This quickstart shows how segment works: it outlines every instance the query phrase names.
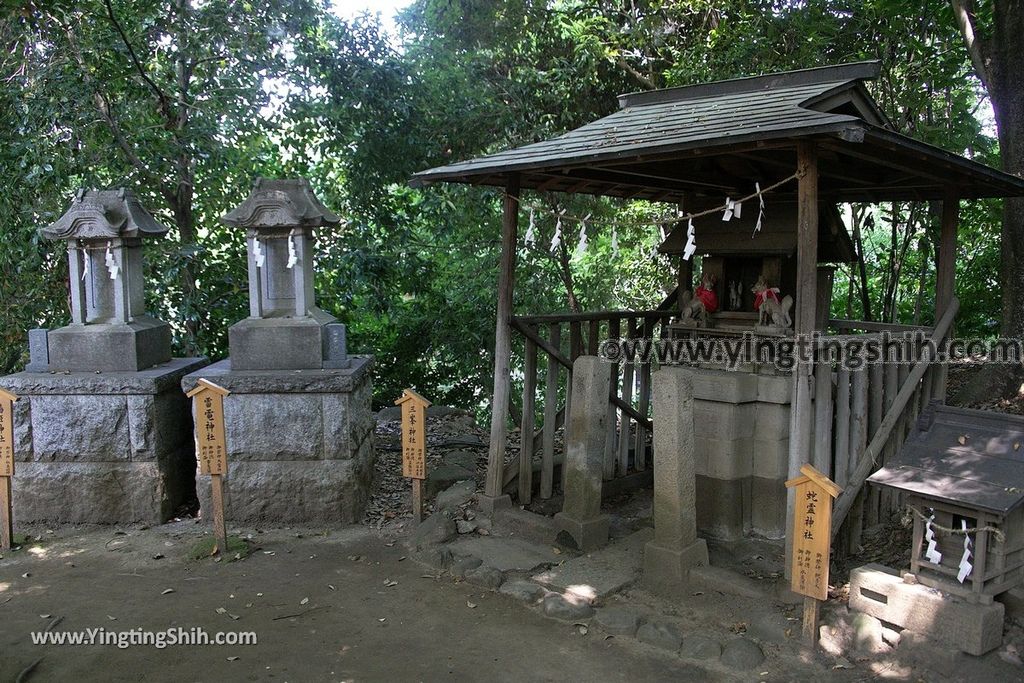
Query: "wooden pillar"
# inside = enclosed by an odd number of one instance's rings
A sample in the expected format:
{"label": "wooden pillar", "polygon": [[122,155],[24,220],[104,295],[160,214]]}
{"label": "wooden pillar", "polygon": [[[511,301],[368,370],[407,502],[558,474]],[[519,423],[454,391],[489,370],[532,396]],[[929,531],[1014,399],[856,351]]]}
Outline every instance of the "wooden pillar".
{"label": "wooden pillar", "polygon": [[[817,296],[818,212],[818,171],[816,150],[812,142],[802,141],[797,145],[798,206],[797,272],[795,298],[795,332],[798,338],[809,340],[815,326]],[[813,374],[810,364],[799,362],[793,370],[794,383],[791,406],[789,465],[789,478],[800,477],[800,467],[812,459],[812,432],[813,406],[811,398]],[[795,489],[789,489],[787,507],[787,529],[793,529]],[[786,576],[790,577],[792,538],[787,534],[786,553]]]}
{"label": "wooden pillar", "polygon": [[[959,198],[956,188],[949,187],[942,203],[941,231],[936,263],[936,294],[935,321],[940,320],[953,298],[955,291],[955,257],[959,216]],[[936,369],[936,376],[934,384],[934,392],[931,398],[945,403],[948,366],[941,364]]]}
{"label": "wooden pillar", "polygon": [[495,508],[511,507],[511,499],[506,495],[502,495],[502,484],[509,404],[511,341],[510,322],[512,311],[520,187],[519,175],[511,175],[507,181],[503,210],[502,237],[499,270],[495,342],[494,383],[488,464],[485,488],[485,493],[480,502],[483,509],[491,513]]}
{"label": "wooden pillar", "polygon": [[685,292],[689,291],[693,289],[693,262],[680,255],[679,259],[677,301],[677,309],[682,313],[684,307],[689,303],[688,299],[684,296]]}

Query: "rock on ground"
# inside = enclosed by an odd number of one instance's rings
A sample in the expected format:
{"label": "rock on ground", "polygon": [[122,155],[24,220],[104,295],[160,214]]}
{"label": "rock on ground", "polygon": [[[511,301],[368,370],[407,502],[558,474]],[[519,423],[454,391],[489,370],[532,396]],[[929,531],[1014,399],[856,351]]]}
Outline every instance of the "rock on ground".
{"label": "rock on ground", "polygon": [[640,624],[641,618],[637,611],[622,606],[612,606],[598,610],[593,622],[600,630],[611,635],[634,637]]}
{"label": "rock on ground", "polygon": [[475,495],[476,489],[475,481],[471,480],[466,480],[458,482],[439,493],[435,501],[435,509],[441,511],[453,509],[468,502]]}
{"label": "rock on ground", "polygon": [[502,572],[492,567],[482,566],[469,571],[465,575],[465,580],[475,585],[492,590],[496,590],[500,587],[504,580],[504,576]]}
{"label": "rock on ground", "polygon": [[736,669],[750,669],[759,665],[765,658],[761,648],[751,640],[744,638],[736,638],[727,643],[722,651],[721,658],[722,663]]}
{"label": "rock on ground", "polygon": [[410,544],[419,551],[431,545],[438,545],[449,541],[456,536],[457,531],[455,522],[444,513],[435,513],[417,526],[410,537]]}
{"label": "rock on ground", "polygon": [[679,649],[682,641],[682,637],[677,626],[672,623],[653,621],[644,624],[640,626],[637,632],[637,637],[640,641],[659,648],[675,651]]}
{"label": "rock on ground", "polygon": [[537,602],[546,592],[543,587],[531,582],[524,580],[519,579],[506,582],[500,587],[499,592],[524,602],[531,603]]}
{"label": "rock on ground", "polygon": [[467,573],[476,569],[483,564],[482,559],[472,556],[461,556],[453,559],[449,568],[450,574],[456,578],[465,578]]}
{"label": "rock on ground", "polygon": [[699,634],[685,636],[679,651],[679,654],[684,657],[700,660],[709,660],[718,659],[722,653],[722,647],[718,641],[710,637]]}
{"label": "rock on ground", "polygon": [[573,596],[567,598],[556,593],[549,593],[544,597],[543,610],[546,616],[564,620],[584,619],[593,616],[595,610],[585,601],[577,599]]}

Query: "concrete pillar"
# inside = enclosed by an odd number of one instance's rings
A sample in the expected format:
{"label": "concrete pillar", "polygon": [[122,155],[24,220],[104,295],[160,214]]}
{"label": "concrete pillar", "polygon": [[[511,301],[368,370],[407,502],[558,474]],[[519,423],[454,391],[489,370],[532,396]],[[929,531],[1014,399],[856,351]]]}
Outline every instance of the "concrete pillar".
{"label": "concrete pillar", "polygon": [[652,377],[654,470],[654,507],[655,539],[646,545],[644,559],[644,582],[656,590],[671,591],[684,586],[690,568],[708,564],[708,553],[705,540],[697,538],[693,392],[691,371],[685,368],[665,366],[658,370]]}
{"label": "concrete pillar", "polygon": [[607,543],[610,522],[607,516],[600,513],[610,380],[608,365],[595,356],[581,356],[574,362],[572,381],[573,397],[567,432],[564,467],[566,468],[563,512],[554,515],[560,538],[566,540],[567,534],[581,550],[591,550]]}

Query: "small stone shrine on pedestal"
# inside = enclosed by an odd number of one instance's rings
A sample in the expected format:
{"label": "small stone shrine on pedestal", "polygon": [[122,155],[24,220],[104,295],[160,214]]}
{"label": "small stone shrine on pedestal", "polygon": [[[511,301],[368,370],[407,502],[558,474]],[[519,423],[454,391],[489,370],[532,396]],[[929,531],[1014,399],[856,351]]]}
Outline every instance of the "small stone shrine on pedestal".
{"label": "small stone shrine on pedestal", "polygon": [[63,217],[40,231],[45,238],[66,240],[69,268],[71,324],[54,330],[36,329],[29,332],[30,360],[24,372],[0,378],[0,385],[22,398],[15,405],[15,457],[18,463],[14,484],[15,515],[19,522],[50,521],[93,523],[163,522],[194,494],[194,455],[188,404],[177,388],[182,376],[207,364],[205,358],[171,358],[171,327],[145,313],[142,237],[161,237],[168,231],[145,210],[131,192],[121,189],[80,191]]}
{"label": "small stone shrine on pedestal", "polygon": [[[344,325],[315,306],[313,282],[313,231],[341,222],[314,195],[307,180],[259,180],[243,203],[223,217],[224,224],[247,231],[250,316],[229,328],[229,357],[183,379],[180,387],[187,392],[203,377],[231,392],[224,399],[225,424],[230,466],[226,480],[226,517],[234,522],[268,520],[287,522],[353,522],[360,516],[367,497],[372,474],[374,421],[371,404],[371,356],[347,356]],[[201,510],[210,508],[209,491],[201,485],[199,492]]]}

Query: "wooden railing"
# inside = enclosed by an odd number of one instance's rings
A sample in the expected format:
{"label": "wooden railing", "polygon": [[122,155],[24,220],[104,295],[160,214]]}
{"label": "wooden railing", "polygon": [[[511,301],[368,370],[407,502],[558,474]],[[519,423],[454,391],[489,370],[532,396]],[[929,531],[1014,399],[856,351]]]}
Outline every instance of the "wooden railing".
{"label": "wooden railing", "polygon": [[[674,292],[654,311],[614,311],[518,316],[511,318],[510,325],[522,342],[523,371],[519,453],[505,467],[502,480],[505,490],[515,487],[520,505],[532,501],[535,469],[540,471],[539,497],[549,499],[555,491],[555,467],[563,462],[556,448],[556,431],[563,426],[572,402],[572,365],[580,355],[598,355],[601,340],[624,338],[663,338],[667,336],[669,319],[676,315]],[[610,385],[608,427],[604,458],[604,479],[609,480],[646,470],[648,466],[648,438],[651,428],[651,364],[609,363]],[[539,468],[534,458],[540,452]],[[542,426],[537,427],[538,415]]]}
{"label": "wooden railing", "polygon": [[909,326],[834,320],[830,322],[838,332],[868,329],[870,334],[858,335],[859,339],[877,338],[883,333],[922,332],[916,341],[904,342],[899,362],[872,363],[857,371],[819,361],[815,367],[813,465],[836,481],[844,490],[833,506],[832,537],[847,542],[848,549],[855,550],[860,543],[864,524],[872,525],[901,507],[895,492],[864,489],[865,480],[900,448],[921,411],[933,398],[945,400],[945,366],[935,362],[934,353],[948,338],[960,303],[954,298],[934,329]]}

